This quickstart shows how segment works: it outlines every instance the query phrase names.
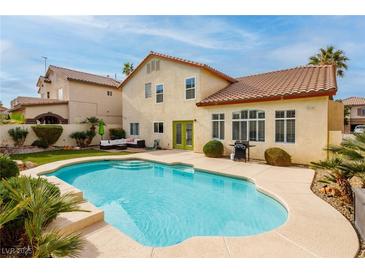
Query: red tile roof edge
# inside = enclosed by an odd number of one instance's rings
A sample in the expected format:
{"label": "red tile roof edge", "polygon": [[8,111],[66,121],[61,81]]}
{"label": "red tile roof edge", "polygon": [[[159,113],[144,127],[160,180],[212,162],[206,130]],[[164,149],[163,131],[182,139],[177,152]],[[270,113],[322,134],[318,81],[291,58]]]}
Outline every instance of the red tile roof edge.
{"label": "red tile roof edge", "polygon": [[223,101],[215,102],[200,102],[195,104],[199,107],[204,106],[214,106],[221,105],[236,104],[240,104],[258,102],[276,101],[286,99],[298,99],[310,97],[331,96],[335,95],[336,93],[336,89],[332,89],[328,90],[318,91],[314,90],[309,92],[293,94],[280,96],[265,97],[248,99],[232,100]]}

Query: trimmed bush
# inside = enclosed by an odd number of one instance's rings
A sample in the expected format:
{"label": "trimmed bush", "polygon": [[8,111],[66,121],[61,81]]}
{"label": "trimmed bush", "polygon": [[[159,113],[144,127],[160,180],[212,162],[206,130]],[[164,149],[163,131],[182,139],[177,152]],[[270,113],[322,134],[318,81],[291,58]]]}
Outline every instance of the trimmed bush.
{"label": "trimmed bush", "polygon": [[265,150],[265,158],[266,162],[270,165],[277,166],[290,166],[291,164],[291,156],[284,150],[280,148],[274,147],[275,148],[270,148]]}
{"label": "trimmed bush", "polygon": [[32,126],[32,128],[35,133],[37,137],[45,143],[45,141],[48,145],[52,145],[57,142],[63,131],[63,127],[59,125],[35,125],[37,126]]}
{"label": "trimmed bush", "polygon": [[87,133],[84,131],[77,131],[79,132],[74,132],[70,135],[70,139],[71,138],[75,139],[76,143],[79,147],[84,147],[86,146],[85,142],[88,137]]}
{"label": "trimmed bush", "polygon": [[37,139],[39,140],[36,140],[30,145],[35,146],[41,148],[48,148],[49,145],[48,145],[47,141],[42,139]]}
{"label": "trimmed bush", "polygon": [[216,140],[212,140],[210,141],[204,145],[203,150],[204,153],[207,157],[218,158],[223,156],[224,148],[223,144],[220,141]]}
{"label": "trimmed bush", "polygon": [[109,128],[110,138],[112,140],[125,138],[126,135],[124,129],[120,128],[111,128],[110,130]]}
{"label": "trimmed bush", "polygon": [[18,127],[14,128],[12,128],[8,130],[9,135],[12,137],[15,146],[21,146],[23,145],[28,134],[28,130],[24,128]]}
{"label": "trimmed bush", "polygon": [[4,155],[1,155],[0,158],[0,179],[6,179],[12,177],[18,176],[19,174],[19,169],[15,161],[11,160],[8,156]]}

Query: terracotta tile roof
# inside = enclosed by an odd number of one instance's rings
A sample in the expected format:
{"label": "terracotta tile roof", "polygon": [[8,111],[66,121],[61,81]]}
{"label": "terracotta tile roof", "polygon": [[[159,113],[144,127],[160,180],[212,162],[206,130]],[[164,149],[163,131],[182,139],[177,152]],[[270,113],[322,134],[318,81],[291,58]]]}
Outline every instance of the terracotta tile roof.
{"label": "terracotta tile roof", "polygon": [[232,84],[197,103],[198,106],[242,103],[249,102],[274,100],[288,98],[293,98],[308,97],[324,95],[335,95],[337,88],[334,66],[326,65],[324,66],[306,66],[248,76],[237,78],[238,82]]}
{"label": "terracotta tile roof", "polygon": [[150,57],[157,57],[162,59],[166,59],[172,61],[181,63],[197,67],[204,69],[232,83],[237,82],[238,81],[234,78],[210,66],[206,64],[188,60],[181,58],[168,55],[152,51],[150,51],[150,52],[141,62],[134,70],[134,71],[123,80],[120,86],[124,86],[133,76],[136,72],[142,68],[142,67]]}
{"label": "terracotta tile roof", "polygon": [[66,68],[59,67],[52,65],[50,65],[47,71],[45,79],[46,80],[48,79],[49,71],[52,70],[56,73],[63,75],[69,80],[79,81],[96,84],[107,86],[115,87],[115,88],[119,87],[120,83],[120,82],[110,77],[102,76],[84,72],[74,70]]}
{"label": "terracotta tile roof", "polygon": [[350,97],[346,99],[343,99],[342,101],[344,105],[347,105],[352,106],[361,105],[365,105],[365,98],[363,97]]}
{"label": "terracotta tile roof", "polygon": [[13,103],[14,101],[14,106],[8,111],[13,111],[18,110],[24,107],[25,106],[46,105],[69,104],[68,103],[68,101],[61,100],[55,99],[46,99],[34,97],[24,97],[20,96],[18,97],[11,102]]}

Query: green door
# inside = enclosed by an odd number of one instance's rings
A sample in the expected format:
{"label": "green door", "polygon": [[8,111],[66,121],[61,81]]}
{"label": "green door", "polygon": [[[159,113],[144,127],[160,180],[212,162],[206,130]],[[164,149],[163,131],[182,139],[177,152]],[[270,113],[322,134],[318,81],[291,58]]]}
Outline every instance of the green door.
{"label": "green door", "polygon": [[173,148],[179,149],[192,150],[193,148],[193,121],[174,121],[173,124]]}

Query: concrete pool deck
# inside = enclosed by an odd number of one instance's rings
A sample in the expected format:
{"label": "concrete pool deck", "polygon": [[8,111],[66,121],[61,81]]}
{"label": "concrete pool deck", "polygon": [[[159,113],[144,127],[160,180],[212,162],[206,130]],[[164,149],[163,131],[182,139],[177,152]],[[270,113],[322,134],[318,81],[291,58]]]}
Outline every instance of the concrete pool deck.
{"label": "concrete pool deck", "polygon": [[[312,193],[310,187],[314,177],[314,170],[296,167],[275,167],[263,164],[253,163],[234,162],[227,159],[206,158],[203,154],[176,150],[164,150],[120,156],[100,156],[79,158],[55,162],[43,165],[21,172],[22,175],[37,176],[60,167],[76,163],[99,160],[136,159],[149,160],[169,164],[179,163],[191,165],[195,168],[216,173],[247,178],[255,184],[259,190],[275,198],[283,204],[288,211],[288,220],[281,226],[271,231],[253,236],[235,237],[225,237],[221,236],[213,237],[207,236],[190,238],[176,245],[167,247],[148,247],[140,244],[111,225],[104,222],[100,216],[100,212],[90,212],[89,216],[84,216],[89,220],[96,220],[86,226],[82,225],[82,216],[79,221],[80,225],[74,225],[74,230],[82,233],[86,242],[80,257],[172,257],[315,257],[355,257],[359,248],[358,238],[354,229],[344,216],[327,203]],[[71,191],[72,187],[60,180],[55,179],[62,188]],[[65,225],[77,218],[73,216],[63,216]],[[59,221],[61,228],[63,221]],[[80,192],[76,188],[74,192]]]}

